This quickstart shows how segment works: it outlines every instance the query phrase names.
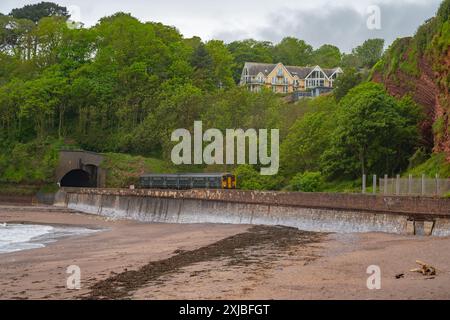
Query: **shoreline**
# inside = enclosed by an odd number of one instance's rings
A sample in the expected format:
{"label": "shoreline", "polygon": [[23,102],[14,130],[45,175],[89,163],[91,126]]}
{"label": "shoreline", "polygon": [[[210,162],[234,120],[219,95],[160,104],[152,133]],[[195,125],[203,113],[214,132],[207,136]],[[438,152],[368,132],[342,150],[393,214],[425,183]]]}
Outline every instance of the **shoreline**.
{"label": "shoreline", "polygon": [[[111,220],[98,216],[66,211],[33,211],[33,207],[4,211],[0,205],[0,222],[25,220],[33,223],[96,227],[108,230],[78,237],[69,237],[54,242],[43,248],[2,254],[0,261],[0,299],[100,299],[104,298],[157,299],[327,299],[450,299],[450,237],[431,237],[405,236],[379,233],[345,234],[306,233],[292,228],[260,227],[244,225],[143,223],[130,220]],[[381,269],[382,285],[381,290],[369,290],[366,286],[368,275],[365,271],[369,265],[379,265]],[[81,270],[81,290],[66,289],[67,269],[69,265],[78,265]],[[418,258],[439,269],[435,277],[425,277],[418,273],[409,272]],[[126,294],[116,295],[118,286],[110,286],[116,280],[124,280],[128,287]],[[95,289],[104,288],[104,283],[109,283],[109,290],[95,294]],[[401,273],[405,274],[399,280],[395,276]]]}

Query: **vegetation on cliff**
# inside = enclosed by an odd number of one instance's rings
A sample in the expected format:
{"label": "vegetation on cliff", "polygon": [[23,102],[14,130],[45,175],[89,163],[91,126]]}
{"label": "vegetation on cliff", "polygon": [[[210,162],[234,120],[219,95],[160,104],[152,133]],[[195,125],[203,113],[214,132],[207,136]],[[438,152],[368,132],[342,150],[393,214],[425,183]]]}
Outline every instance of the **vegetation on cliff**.
{"label": "vegetation on cliff", "polygon": [[444,152],[450,162],[450,130],[449,125],[450,103],[450,17],[450,0],[445,0],[441,5],[436,16],[430,19],[420,26],[413,37],[398,39],[392,44],[383,57],[375,66],[373,70],[373,79],[384,84],[389,93],[397,97],[409,95],[425,110],[427,116],[422,123],[422,131],[423,139],[429,152],[432,150],[437,153]]}

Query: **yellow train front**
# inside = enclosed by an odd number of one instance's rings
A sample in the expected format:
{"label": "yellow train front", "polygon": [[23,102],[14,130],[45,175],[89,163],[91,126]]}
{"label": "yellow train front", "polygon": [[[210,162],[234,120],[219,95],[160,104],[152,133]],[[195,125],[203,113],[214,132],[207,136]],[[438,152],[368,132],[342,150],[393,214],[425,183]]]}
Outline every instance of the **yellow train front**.
{"label": "yellow train front", "polygon": [[236,176],[230,173],[186,173],[184,174],[148,174],[140,176],[140,188],[151,189],[179,189],[177,190],[186,189],[236,189]]}

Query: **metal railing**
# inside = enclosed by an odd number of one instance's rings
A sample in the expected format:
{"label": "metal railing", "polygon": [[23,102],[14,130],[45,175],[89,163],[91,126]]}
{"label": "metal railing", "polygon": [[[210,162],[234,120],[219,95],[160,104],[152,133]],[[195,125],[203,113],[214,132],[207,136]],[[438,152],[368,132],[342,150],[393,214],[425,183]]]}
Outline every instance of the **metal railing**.
{"label": "metal railing", "polygon": [[407,177],[402,177],[399,175],[393,178],[386,175],[382,178],[377,178],[376,174],[369,178],[363,175],[362,180],[362,193],[368,193],[367,186],[372,185],[370,190],[373,194],[396,195],[412,195],[435,196],[443,196],[450,193],[450,179],[446,178],[440,178],[436,175],[433,179],[424,175],[418,178],[411,175]]}

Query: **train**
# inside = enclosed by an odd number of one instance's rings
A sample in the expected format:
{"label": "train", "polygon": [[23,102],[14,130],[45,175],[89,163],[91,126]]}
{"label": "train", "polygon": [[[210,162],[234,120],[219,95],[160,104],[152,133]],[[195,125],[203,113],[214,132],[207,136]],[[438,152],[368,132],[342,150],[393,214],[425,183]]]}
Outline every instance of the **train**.
{"label": "train", "polygon": [[236,176],[230,173],[186,173],[182,174],[146,174],[141,176],[139,182],[139,187],[143,189],[179,189],[177,190],[186,189],[236,189]]}

